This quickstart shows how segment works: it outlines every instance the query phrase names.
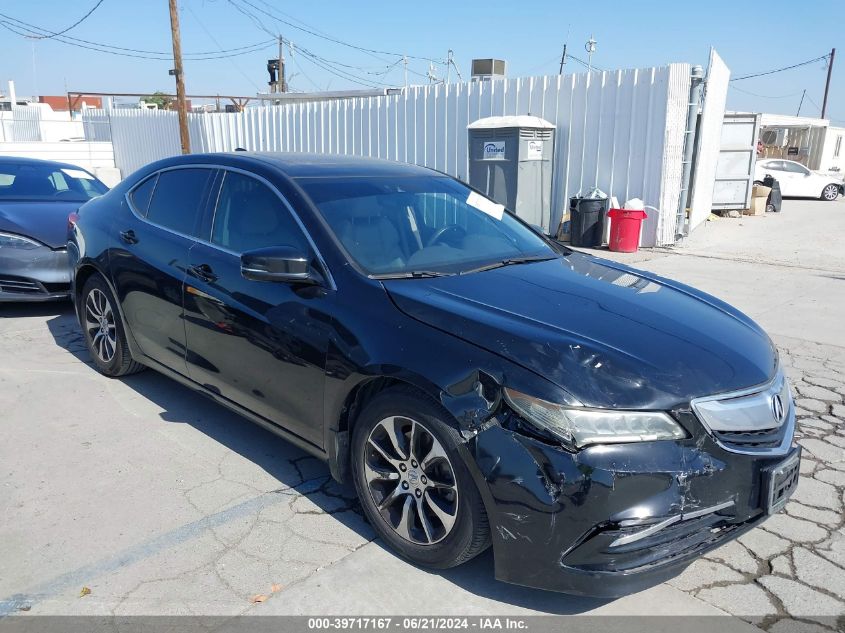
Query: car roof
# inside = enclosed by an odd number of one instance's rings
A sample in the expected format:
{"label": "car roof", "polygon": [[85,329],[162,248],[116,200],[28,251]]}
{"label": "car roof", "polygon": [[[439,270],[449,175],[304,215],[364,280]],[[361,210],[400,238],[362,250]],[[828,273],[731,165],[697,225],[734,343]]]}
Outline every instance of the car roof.
{"label": "car roof", "polygon": [[80,166],[68,163],[56,161],[39,159],[27,157],[9,156],[0,156],[0,165],[16,164],[21,165],[44,166],[50,166],[58,169],[59,168],[83,170],[89,172],[90,170]]}
{"label": "car roof", "polygon": [[414,165],[382,159],[366,157],[331,154],[285,152],[250,152],[239,151],[213,154],[193,154],[174,157],[163,162],[170,166],[189,163],[222,163],[234,166],[238,165],[247,166],[257,161],[274,168],[289,178],[295,179],[306,178],[367,177],[402,176],[428,176],[439,175],[434,170]]}

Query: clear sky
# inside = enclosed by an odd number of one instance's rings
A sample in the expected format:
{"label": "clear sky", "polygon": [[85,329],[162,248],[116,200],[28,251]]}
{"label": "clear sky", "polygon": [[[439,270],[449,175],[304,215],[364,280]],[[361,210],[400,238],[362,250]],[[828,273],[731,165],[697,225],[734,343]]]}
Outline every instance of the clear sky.
{"label": "clear sky", "polygon": [[[845,126],[845,10],[841,0],[747,2],[719,0],[695,2],[509,0],[342,1],[336,0],[179,0],[188,93],[251,95],[267,86],[266,60],[278,53],[276,44],[227,59],[196,60],[192,58],[269,41],[276,32],[293,42],[293,53],[286,47],[290,88],[297,90],[357,88],[359,83],[403,85],[402,57],[361,51],[330,40],[337,40],[363,48],[442,60],[452,48],[457,66],[466,78],[472,57],[498,57],[508,61],[508,76],[557,74],[561,49],[566,40],[571,53],[586,60],[585,42],[592,34],[597,42],[593,63],[601,69],[644,67],[682,61],[706,65],[710,45],[716,48],[736,76],[780,68],[827,54],[834,47],[838,47],[827,117]],[[0,80],[15,79],[19,95],[62,94],[66,89],[116,92],[173,91],[170,61],[118,56],[60,43],[52,39],[30,40],[0,28]],[[64,35],[92,42],[166,54],[170,49],[168,0],[106,0],[84,21]],[[812,116],[819,114],[826,74],[823,61],[789,71],[733,83],[727,103],[730,109],[796,114],[803,89],[807,93],[800,113]],[[0,13],[53,32],[67,28],[94,6],[97,0],[2,0]],[[409,58],[410,82],[426,83],[427,60]],[[565,73],[584,71],[576,61],[568,62]],[[436,65],[435,75],[445,79],[445,66]],[[266,13],[290,22],[284,25]]]}

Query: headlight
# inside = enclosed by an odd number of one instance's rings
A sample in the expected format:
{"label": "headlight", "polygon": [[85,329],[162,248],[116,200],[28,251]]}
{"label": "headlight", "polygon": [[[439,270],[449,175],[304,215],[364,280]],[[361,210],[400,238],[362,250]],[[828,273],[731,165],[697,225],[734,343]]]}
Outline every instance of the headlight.
{"label": "headlight", "polygon": [[0,248],[7,248],[25,250],[32,250],[40,247],[41,245],[35,241],[25,237],[7,233],[0,232]]}
{"label": "headlight", "polygon": [[529,422],[549,431],[559,437],[565,442],[578,447],[582,447],[592,444],[617,443],[680,439],[688,435],[668,414],[661,412],[600,410],[574,407],[566,407],[546,401],[506,388],[505,395],[508,402],[517,412]]}

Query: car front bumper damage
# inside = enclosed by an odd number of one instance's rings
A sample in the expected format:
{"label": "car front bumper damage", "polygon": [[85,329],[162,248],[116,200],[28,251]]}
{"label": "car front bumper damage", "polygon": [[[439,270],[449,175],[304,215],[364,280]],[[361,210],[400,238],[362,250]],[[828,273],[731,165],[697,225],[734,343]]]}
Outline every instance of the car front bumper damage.
{"label": "car front bumper damage", "polygon": [[[510,583],[580,595],[611,598],[642,590],[675,576],[699,556],[744,533],[781,508],[797,483],[800,446],[761,454],[738,454],[715,442],[689,411],[675,414],[692,435],[688,440],[599,445],[574,452],[510,428],[506,418],[493,418],[467,442],[475,477],[484,497],[491,526],[497,579]],[[782,432],[792,438],[795,417],[793,411]]]}
{"label": "car front bumper damage", "polygon": [[30,250],[16,249],[0,249],[0,302],[17,301],[45,301],[65,299],[69,296],[70,282],[70,270],[66,248],[54,250],[44,245]]}

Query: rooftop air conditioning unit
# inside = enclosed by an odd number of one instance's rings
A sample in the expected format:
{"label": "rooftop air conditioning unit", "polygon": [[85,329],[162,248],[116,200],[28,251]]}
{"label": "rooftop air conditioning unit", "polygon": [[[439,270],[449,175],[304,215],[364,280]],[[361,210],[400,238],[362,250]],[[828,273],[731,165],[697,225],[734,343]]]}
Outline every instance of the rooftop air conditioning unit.
{"label": "rooftop air conditioning unit", "polygon": [[472,59],[471,73],[473,81],[488,81],[496,79],[504,79],[506,74],[506,61],[497,59]]}

